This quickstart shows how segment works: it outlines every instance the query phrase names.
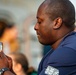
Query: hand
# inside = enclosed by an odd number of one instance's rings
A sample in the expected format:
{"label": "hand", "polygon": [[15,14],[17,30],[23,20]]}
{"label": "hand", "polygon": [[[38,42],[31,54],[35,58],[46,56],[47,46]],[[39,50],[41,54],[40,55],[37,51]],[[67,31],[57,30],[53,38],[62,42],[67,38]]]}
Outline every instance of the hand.
{"label": "hand", "polygon": [[12,59],[8,56],[6,55],[8,62],[9,66],[8,67],[11,71],[12,69]]}
{"label": "hand", "polygon": [[12,68],[12,59],[10,57],[6,56],[8,60],[9,66],[10,71],[15,74]]}
{"label": "hand", "polygon": [[12,59],[4,54],[2,50],[0,53],[0,69],[5,68],[9,68],[10,72],[11,72],[15,75],[15,74],[12,69]]}
{"label": "hand", "polygon": [[3,52],[2,50],[0,53],[0,69],[5,68],[6,67],[7,68],[11,68],[9,66],[9,62],[7,57],[6,56]]}

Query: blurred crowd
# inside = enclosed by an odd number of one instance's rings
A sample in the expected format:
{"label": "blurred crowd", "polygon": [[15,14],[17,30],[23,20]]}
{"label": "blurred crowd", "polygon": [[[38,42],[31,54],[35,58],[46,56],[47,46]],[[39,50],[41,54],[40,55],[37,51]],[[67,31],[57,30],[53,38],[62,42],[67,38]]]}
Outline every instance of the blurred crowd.
{"label": "blurred crowd", "polygon": [[4,43],[3,44],[3,52],[7,55],[11,57],[13,62],[13,69],[16,74],[17,75],[37,75],[37,73],[35,69],[33,68],[35,67],[30,67],[29,64],[27,57],[22,53],[20,51],[20,45],[18,39],[18,30],[16,26],[16,23],[12,21],[10,21],[6,18],[4,17],[0,17],[0,42]]}
{"label": "blurred crowd", "polygon": [[18,31],[14,23],[11,23],[7,21],[9,20],[2,18],[0,18],[0,42],[4,43],[3,44],[3,49],[5,54],[7,54],[11,52],[15,52],[14,51],[16,52],[18,49],[18,44],[17,39]]}

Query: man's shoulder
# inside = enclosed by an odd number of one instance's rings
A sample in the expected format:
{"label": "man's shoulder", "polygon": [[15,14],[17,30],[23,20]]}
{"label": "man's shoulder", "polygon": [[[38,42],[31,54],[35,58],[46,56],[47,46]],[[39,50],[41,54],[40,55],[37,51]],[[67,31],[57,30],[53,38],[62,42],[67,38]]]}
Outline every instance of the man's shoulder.
{"label": "man's shoulder", "polygon": [[48,64],[52,64],[52,66],[65,66],[74,65],[72,64],[76,63],[76,58],[75,60],[76,56],[76,51],[71,48],[67,47],[59,47],[61,48],[57,48],[50,56],[48,60]]}
{"label": "man's shoulder", "polygon": [[76,32],[74,32],[70,34],[64,38],[60,45],[61,46],[71,48],[74,50],[76,50]]}

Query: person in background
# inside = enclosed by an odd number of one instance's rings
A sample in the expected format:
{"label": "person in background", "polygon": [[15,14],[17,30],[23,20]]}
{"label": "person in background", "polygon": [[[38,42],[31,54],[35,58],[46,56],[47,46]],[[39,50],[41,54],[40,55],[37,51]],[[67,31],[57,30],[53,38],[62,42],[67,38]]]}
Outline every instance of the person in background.
{"label": "person in background", "polygon": [[[16,40],[18,35],[18,31],[17,28],[14,23],[10,23],[7,19],[2,19],[1,17],[0,22],[0,42],[4,43],[3,44],[3,50],[5,54],[7,54],[13,51],[12,49],[14,48],[11,48],[11,46],[14,40],[15,40],[15,44],[17,41]],[[14,50],[17,50],[18,46],[17,44],[19,43],[17,43],[15,48],[17,48]]]}
{"label": "person in background", "polygon": [[74,32],[75,27],[74,23],[75,25],[75,9],[73,5],[70,1],[71,0],[45,0],[40,6],[38,9],[36,19],[37,17],[37,22],[34,28],[36,31],[39,42],[44,45],[50,45],[52,48],[43,58],[40,63],[38,70],[38,75],[76,75],[76,58],[75,60],[76,56],[76,32]]}
{"label": "person in background", "polygon": [[16,74],[17,75],[37,75],[37,73],[34,69],[33,67],[29,67],[29,64],[27,59],[25,55],[21,53],[15,52],[16,53],[11,53],[8,55],[12,58],[13,64],[13,70]]}

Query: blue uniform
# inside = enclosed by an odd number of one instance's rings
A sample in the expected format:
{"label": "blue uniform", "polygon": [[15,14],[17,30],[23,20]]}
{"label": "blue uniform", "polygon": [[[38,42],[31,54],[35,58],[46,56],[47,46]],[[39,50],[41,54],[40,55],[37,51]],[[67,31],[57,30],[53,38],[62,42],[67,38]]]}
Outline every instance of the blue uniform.
{"label": "blue uniform", "polygon": [[53,50],[53,49],[48,52],[43,58],[40,63],[38,70],[38,75],[76,75],[76,32],[72,32],[70,33],[66,36],[64,37],[57,49]]}

